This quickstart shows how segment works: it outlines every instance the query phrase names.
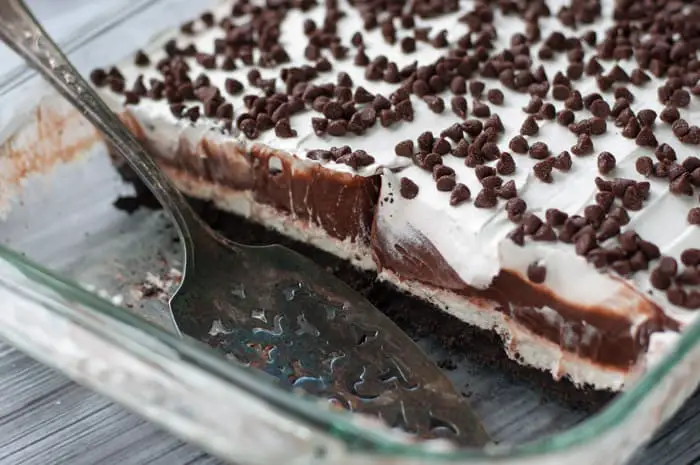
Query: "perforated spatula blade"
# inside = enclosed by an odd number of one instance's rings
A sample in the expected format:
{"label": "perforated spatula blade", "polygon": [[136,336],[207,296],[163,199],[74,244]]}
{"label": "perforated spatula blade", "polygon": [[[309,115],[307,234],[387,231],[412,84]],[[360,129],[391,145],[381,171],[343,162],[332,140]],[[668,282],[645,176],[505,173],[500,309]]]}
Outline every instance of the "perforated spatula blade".
{"label": "perforated spatula blade", "polygon": [[252,247],[232,243],[211,230],[194,213],[184,198],[134,137],[78,73],[28,11],[22,0],[1,0],[0,5],[0,37],[33,66],[104,134],[173,217],[183,240],[186,260],[182,284],[170,302],[173,318],[180,331],[210,342],[238,361],[259,367],[288,386],[298,387],[354,411],[378,415],[391,424],[424,437],[449,436],[463,445],[482,446],[488,438],[478,418],[443,374],[405,333],[361,296],[302,256],[280,246]]}

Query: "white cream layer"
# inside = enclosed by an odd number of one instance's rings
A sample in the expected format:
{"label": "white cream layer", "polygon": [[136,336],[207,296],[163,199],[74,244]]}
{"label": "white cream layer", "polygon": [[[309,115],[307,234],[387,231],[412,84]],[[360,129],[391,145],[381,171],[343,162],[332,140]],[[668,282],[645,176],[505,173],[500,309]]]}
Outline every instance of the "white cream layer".
{"label": "white cream layer", "polygon": [[[543,285],[563,299],[583,305],[605,305],[625,315],[640,297],[625,293],[623,280],[602,274],[575,253],[572,244],[527,242],[524,247],[516,247],[506,236],[514,227],[503,212],[503,200],[495,209],[477,209],[471,201],[456,207],[449,206],[449,193],[438,192],[431,175],[394,154],[394,144],[405,139],[414,139],[426,129],[437,133],[459,120],[449,109],[450,93],[444,92],[447,110],[437,116],[424,103],[412,95],[415,119],[412,123],[402,122],[387,130],[378,125],[362,136],[334,137],[314,135],[310,120],[319,113],[308,111],[292,117],[291,124],[299,136],[289,139],[277,138],[273,131],[265,131],[255,142],[286,151],[307,163],[317,163],[304,159],[307,150],[348,144],[356,149],[363,149],[375,157],[377,163],[363,169],[360,174],[373,174],[387,167],[405,167],[398,175],[383,174],[382,196],[395,189],[397,176],[411,177],[421,189],[416,199],[406,200],[394,192],[395,203],[380,205],[378,213],[381,224],[397,237],[405,235],[409,225],[432,243],[466,283],[479,288],[486,288],[500,269],[509,269],[525,275],[528,264],[538,261],[547,267],[547,279]],[[581,213],[584,206],[593,203],[596,190],[593,180],[597,173],[596,155],[605,149],[615,155],[618,165],[610,176],[643,180],[633,166],[638,155],[653,155],[653,149],[638,147],[634,141],[621,137],[621,131],[609,119],[607,133],[593,137],[595,154],[584,157],[574,157],[572,170],[567,173],[553,172],[554,182],[548,185],[532,175],[533,159],[516,154],[517,172],[504,180],[514,179],[521,197],[527,202],[529,210],[542,216],[547,208],[557,208],[570,214]],[[644,210],[630,213],[631,223],[625,228],[634,228],[643,238],[658,244],[663,253],[678,258],[683,249],[700,244],[700,228],[688,225],[685,220],[687,211],[698,203],[694,197],[681,197],[670,194],[666,180],[650,179],[651,193]],[[166,102],[145,99],[129,109],[152,138],[174,148],[181,135],[195,142],[216,124],[203,117],[194,125],[173,117]],[[419,42],[416,53],[406,55],[384,41],[379,30],[364,32],[358,12],[340,0],[341,7],[347,14],[338,25],[343,44],[349,46],[352,34],[361,30],[369,57],[385,54],[400,67],[416,60],[422,65],[432,62],[445,52]],[[281,41],[295,66],[307,62],[303,55],[307,40],[302,33],[302,21],[309,16],[321,24],[325,9],[320,5],[307,13],[292,10],[283,21]],[[517,133],[526,116],[522,109],[531,97],[505,89],[495,80],[484,79],[488,89],[499,88],[506,94],[503,106],[489,105],[501,118],[506,130],[499,143],[502,150],[507,150],[508,141]],[[334,82],[336,71],[346,71],[357,85],[388,95],[397,85],[365,80],[364,68],[353,65],[354,50],[351,46],[350,58],[338,63],[327,51],[324,55],[333,63],[333,72],[320,75],[316,82]],[[223,34],[219,28],[205,30],[199,23],[197,36],[187,37],[174,32],[163,35],[146,49],[154,63],[163,56],[162,43],[177,36],[178,45],[184,46],[193,41],[201,52],[213,52],[213,38]],[[664,293],[651,289],[648,272],[639,272],[627,282],[647,294],[674,318],[684,323],[692,322],[696,313],[669,304]],[[546,142],[554,155],[576,144],[575,135],[554,121],[541,121],[539,134],[529,140]],[[600,40],[612,23],[612,1],[603,1],[603,19],[574,32],[562,26],[555,16],[539,21],[543,38],[555,30],[578,36],[591,29],[596,31]],[[663,108],[655,95],[661,80],[653,79],[643,87],[628,86],[635,96],[633,111],[650,108],[660,113]],[[493,23],[499,34],[496,49],[506,48],[513,33],[524,31],[524,23],[515,16],[504,17],[497,12]],[[435,34],[442,29],[448,30],[448,39],[454,40],[467,32],[467,26],[457,22],[458,15],[448,15],[434,20],[417,20],[418,26],[431,25]],[[458,181],[467,185],[475,197],[481,187],[472,169],[464,166],[463,159],[446,156],[443,163],[455,169]],[[233,76],[245,84],[248,68],[240,67],[234,71],[205,71],[193,60],[188,60],[192,77],[204,71],[223,91],[225,78]],[[655,134],[660,143],[667,142],[675,148],[679,160],[696,153],[697,147],[682,145],[672,134],[669,126],[657,120]],[[153,67],[141,68],[133,66],[130,61],[119,68],[127,78],[129,88],[137,75],[160,77]],[[563,53],[552,60],[542,62],[550,79],[559,71],[564,72],[568,63]],[[599,92],[595,79],[585,76],[573,86],[582,93]],[[700,108],[694,96],[689,108],[681,110],[682,118],[694,122]],[[237,114],[245,110],[241,97],[226,96]],[[261,70],[263,78],[278,77],[281,67]],[[105,90],[104,94],[116,106],[121,106],[122,97]],[[549,6],[554,13],[569,1],[549,0]],[[326,168],[349,172],[349,166],[328,162]],[[540,63],[537,57],[540,44],[532,47],[533,69]],[[618,63],[629,72],[636,67],[636,62],[632,60]],[[252,143],[243,136],[234,136],[243,147]],[[591,116],[586,110],[575,113],[578,120]],[[472,7],[473,1],[462,0],[463,12]],[[413,32],[402,30],[397,23],[398,39]],[[230,11],[230,2],[224,2],[219,13]],[[603,68],[609,70],[615,63],[602,61]],[[595,52],[585,45],[587,59]],[[546,99],[561,109],[564,103]],[[607,92],[604,97],[612,102],[612,92]],[[254,89],[247,86],[244,93],[253,93]]]}

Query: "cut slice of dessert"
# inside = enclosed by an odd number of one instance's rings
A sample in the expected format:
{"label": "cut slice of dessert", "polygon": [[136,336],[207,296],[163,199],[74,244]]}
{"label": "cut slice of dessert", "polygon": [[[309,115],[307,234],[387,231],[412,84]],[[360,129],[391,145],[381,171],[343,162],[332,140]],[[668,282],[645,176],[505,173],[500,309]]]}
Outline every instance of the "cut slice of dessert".
{"label": "cut slice of dessert", "polygon": [[700,159],[693,155],[700,140],[700,128],[687,122],[698,108],[700,62],[697,58],[700,7],[636,1],[491,1],[272,0],[227,2],[147,45],[124,63],[92,72],[93,83],[184,192],[339,256],[468,323],[500,334],[508,355],[520,362],[598,389],[618,390],[692,320],[700,303],[700,249],[700,215],[695,188],[700,185]]}

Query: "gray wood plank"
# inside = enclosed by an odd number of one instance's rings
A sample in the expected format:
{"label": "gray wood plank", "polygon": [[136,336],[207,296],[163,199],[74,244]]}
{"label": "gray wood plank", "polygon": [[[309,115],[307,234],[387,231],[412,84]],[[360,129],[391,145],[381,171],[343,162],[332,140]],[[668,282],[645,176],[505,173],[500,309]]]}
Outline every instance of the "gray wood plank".
{"label": "gray wood plank", "polygon": [[211,465],[221,463],[192,446],[187,445],[155,426],[95,393],[72,382],[63,376],[0,342],[0,428],[0,464],[28,464],[82,465],[107,464]]}

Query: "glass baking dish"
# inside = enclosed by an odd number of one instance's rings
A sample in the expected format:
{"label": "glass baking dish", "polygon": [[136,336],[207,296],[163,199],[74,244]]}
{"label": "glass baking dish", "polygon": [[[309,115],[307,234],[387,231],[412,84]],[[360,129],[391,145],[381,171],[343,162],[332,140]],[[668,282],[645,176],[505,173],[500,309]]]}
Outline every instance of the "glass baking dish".
{"label": "glass baking dish", "polygon": [[[426,335],[418,341],[438,361],[448,360],[448,373],[459,387],[468,383],[470,400],[499,444],[482,451],[458,451],[440,442],[416,443],[373,420],[332,410],[325,402],[304,398],[280,389],[256,371],[230,363],[207,346],[189,338],[181,339],[172,334],[163,301],[169,285],[177,280],[181,251],[170,223],[162,212],[144,209],[126,213],[133,187],[123,182],[112,166],[104,143],[85,120],[20,63],[2,72],[0,119],[0,297],[0,336],[24,351],[220,457],[237,463],[392,464],[398,463],[557,464],[567,461],[578,464],[621,464],[687,400],[700,381],[700,326],[694,324],[626,391],[593,415],[520,379],[474,362],[463,354],[449,352]],[[121,1],[95,13],[61,41],[82,73],[118,61],[146,43],[156,33],[191,18],[216,1],[179,0]],[[120,197],[122,210],[112,205]]]}

